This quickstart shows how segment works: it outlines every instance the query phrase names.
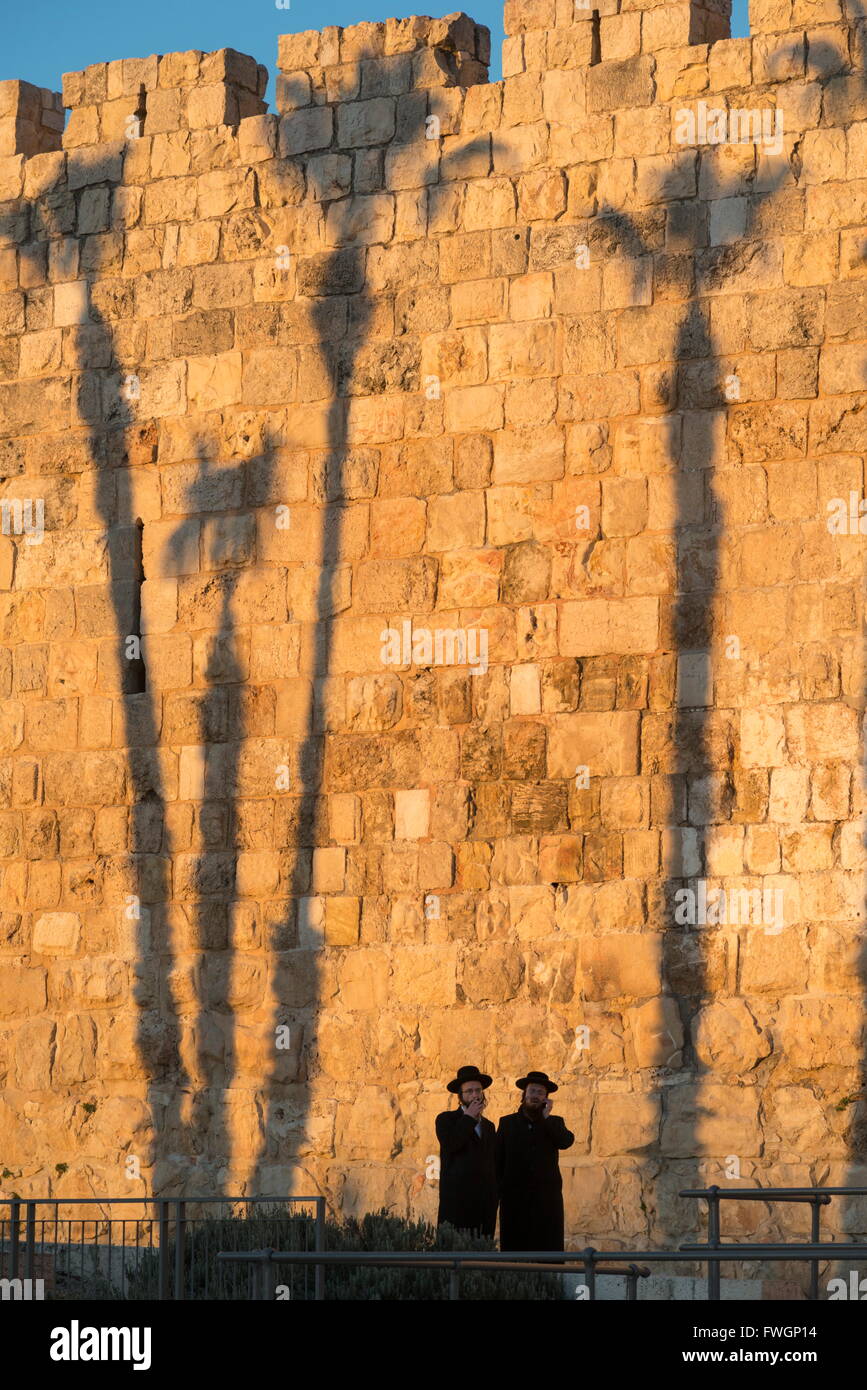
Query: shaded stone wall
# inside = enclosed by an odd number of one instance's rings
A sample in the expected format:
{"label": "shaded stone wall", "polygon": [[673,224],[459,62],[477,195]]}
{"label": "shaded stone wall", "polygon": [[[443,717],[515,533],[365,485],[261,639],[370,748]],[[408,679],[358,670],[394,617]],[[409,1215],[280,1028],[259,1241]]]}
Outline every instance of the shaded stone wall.
{"label": "shaded stone wall", "polygon": [[[849,0],[756,5],[749,39],[729,40],[727,3],[577,9],[561,0],[507,5],[503,82],[488,84],[489,34],[462,14],[281,37],[276,114],[264,112],[265,68],[230,50],[103,63],[64,78],[63,98],[21,82],[0,83],[0,447],[2,659],[0,1057],[3,1190],[44,1195],[324,1191],[337,1210],[436,1211],[433,1120],[455,1067],[472,1060],[493,1073],[492,1117],[515,1106],[514,1079],[529,1065],[550,1071],[576,1145],[563,1156],[568,1232],[598,1244],[669,1239],[690,1229],[676,1190],[700,1183],[843,1181],[856,1175],[862,1128],[862,622],[867,196],[867,25]],[[745,1208],[728,1214],[732,1231],[802,1230],[802,1213]]]}

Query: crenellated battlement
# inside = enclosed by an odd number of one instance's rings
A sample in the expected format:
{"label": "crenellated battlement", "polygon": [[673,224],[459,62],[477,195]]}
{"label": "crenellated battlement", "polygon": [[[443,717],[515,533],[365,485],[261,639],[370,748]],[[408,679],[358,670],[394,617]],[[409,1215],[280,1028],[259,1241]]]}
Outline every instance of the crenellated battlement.
{"label": "crenellated battlement", "polygon": [[[330,130],[329,144],[354,143],[354,124],[372,123],[362,144],[400,137],[400,129],[415,125],[423,93],[428,93],[426,111],[447,115],[450,133],[457,133],[455,118],[466,89],[491,85],[492,99],[473,102],[471,119],[484,121],[483,110],[501,110],[517,124],[537,115],[553,120],[585,118],[722,89],[855,73],[867,49],[867,22],[853,0],[752,0],[750,39],[730,39],[731,0],[683,0],[662,4],[639,0],[505,0],[504,84],[488,84],[491,33],[461,12],[440,19],[420,16],[280,36],[277,56],[276,119],[297,116],[297,129],[278,140],[273,118],[263,129],[265,142],[286,155],[299,152],[311,131]],[[0,190],[14,184],[21,166],[9,160],[132,138],[237,126],[245,119],[266,114],[267,68],[251,57],[226,48],[210,54],[192,51],[99,63],[63,76],[62,95],[19,81],[0,82]],[[863,108],[863,97],[853,82],[850,91],[839,84],[834,101],[852,100],[854,115]],[[318,107],[347,107],[339,124],[312,112]],[[431,103],[430,93],[452,90],[454,98]]]}
{"label": "crenellated battlement", "polygon": [[245,117],[263,113],[267,109],[263,98],[267,80],[267,69],[248,56],[226,49],[208,54],[192,51],[92,65],[82,72],[63,75],[63,103],[71,112],[62,142],[66,149],[144,134],[150,135],[236,124]]}
{"label": "crenellated battlement", "polygon": [[0,82],[0,159],[22,154],[27,156],[58,148],[64,124],[61,95],[23,81],[11,80]]}
{"label": "crenellated battlement", "polygon": [[490,51],[490,31],[474,23],[466,14],[459,13],[440,19],[417,17],[281,36],[278,49],[277,110],[282,113],[310,105],[399,96],[436,87],[452,86],[467,87],[487,80]]}

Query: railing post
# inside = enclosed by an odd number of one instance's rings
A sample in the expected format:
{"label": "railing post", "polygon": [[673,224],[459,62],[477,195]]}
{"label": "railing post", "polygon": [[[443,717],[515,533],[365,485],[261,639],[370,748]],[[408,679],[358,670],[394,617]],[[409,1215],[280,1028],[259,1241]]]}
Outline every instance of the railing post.
{"label": "railing post", "polygon": [[257,1301],[270,1301],[273,1294],[271,1286],[273,1282],[273,1269],[271,1259],[272,1249],[260,1252],[261,1258],[256,1261],[254,1267],[257,1273],[257,1285],[254,1296]]}
{"label": "railing post", "polygon": [[595,1301],[596,1297],[596,1281],[595,1260],[596,1252],[594,1247],[586,1247],[582,1253],[585,1264],[585,1275],[589,1292],[588,1297],[589,1301]]}
{"label": "railing post", "polygon": [[629,1266],[627,1274],[627,1293],[626,1297],[627,1301],[637,1301],[637,1284],[639,1273],[639,1267],[634,1263]]}
{"label": "railing post", "polygon": [[25,1252],[24,1278],[32,1282],[34,1275],[36,1205],[35,1201],[26,1201]]}
{"label": "railing post", "polygon": [[169,1299],[170,1272],[169,1249],[169,1229],[168,1198],[155,1198],[158,1208],[158,1237],[159,1241],[158,1272],[158,1299],[165,1302]]}
{"label": "railing post", "polygon": [[18,1278],[19,1260],[19,1237],[20,1199],[12,1198],[10,1204],[10,1236],[11,1240],[10,1261],[10,1278]]}
{"label": "railing post", "polygon": [[449,1274],[449,1299],[453,1301],[460,1299],[460,1265],[456,1260]]}
{"label": "railing post", "polygon": [[174,1300],[181,1300],[185,1299],[184,1282],[185,1230],[186,1221],[185,1214],[185,1201],[179,1198],[176,1202],[175,1258],[175,1277]]}
{"label": "railing post", "polygon": [[[714,1251],[720,1247],[720,1206],[719,1189],[718,1185],[712,1185],[708,1190],[708,1247]],[[719,1301],[721,1296],[720,1279],[720,1264],[718,1260],[708,1259],[708,1299],[712,1301]]]}
{"label": "railing post", "polygon": [[[323,1196],[317,1196],[316,1201],[315,1230],[315,1243],[314,1247],[317,1252],[324,1251],[325,1247],[325,1200]],[[315,1265],[314,1297],[315,1301],[323,1301],[325,1297],[325,1265]]]}
{"label": "railing post", "polygon": [[[820,1240],[820,1203],[817,1197],[811,1204],[811,1243],[818,1244]],[[819,1258],[810,1261],[810,1292],[809,1297],[811,1301],[819,1301]]]}

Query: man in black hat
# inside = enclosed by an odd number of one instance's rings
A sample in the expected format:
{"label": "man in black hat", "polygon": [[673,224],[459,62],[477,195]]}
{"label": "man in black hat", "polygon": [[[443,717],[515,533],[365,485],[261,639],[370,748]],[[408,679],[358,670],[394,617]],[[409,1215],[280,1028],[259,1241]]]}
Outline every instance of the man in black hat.
{"label": "man in black hat", "polygon": [[544,1072],[530,1071],[515,1083],[523,1093],[518,1112],[501,1117],[496,1137],[496,1161],[500,1206],[500,1248],[504,1251],[564,1251],[564,1211],[558,1153],[574,1144],[574,1135],[566,1128],[562,1117],[551,1115],[552,1103],[549,1096],[559,1088]]}
{"label": "man in black hat", "polygon": [[436,1119],[436,1131],[440,1146],[440,1197],[437,1225],[447,1222],[457,1228],[494,1237],[497,1208],[497,1184],[494,1154],[496,1136],[493,1123],[481,1115],[485,1105],[484,1090],[491,1085],[491,1078],[474,1066],[462,1066],[447,1087],[448,1091],[459,1096],[459,1109],[441,1112]]}

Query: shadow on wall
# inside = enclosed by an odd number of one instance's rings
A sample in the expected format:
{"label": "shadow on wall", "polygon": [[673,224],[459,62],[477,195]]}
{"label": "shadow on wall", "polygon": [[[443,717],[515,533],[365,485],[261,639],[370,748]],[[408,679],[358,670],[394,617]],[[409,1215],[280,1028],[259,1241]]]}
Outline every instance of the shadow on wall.
{"label": "shadow on wall", "polygon": [[[237,599],[245,567],[227,555],[217,527],[205,528],[200,598],[216,616],[206,656],[195,670],[201,693],[178,695],[172,716],[155,688],[125,656],[139,586],[138,513],[123,470],[158,465],[160,425],[154,420],[134,420],[120,393],[124,376],[137,368],[120,325],[132,315],[132,283],[116,291],[89,272],[89,317],[77,331],[77,407],[96,474],[97,507],[106,532],[128,784],[130,864],[142,910],[136,926],[136,1047],[148,1081],[147,1113],[134,1140],[148,1134],[154,1191],[222,1192],[230,1156],[232,1092],[251,1083],[239,1069],[235,1011],[230,1001],[239,926],[235,878],[236,858],[250,846],[242,794],[244,746],[253,731]],[[702,1040],[703,1012],[728,976],[719,955],[719,934],[674,925],[674,894],[708,873],[714,826],[755,821],[768,796],[768,777],[736,768],[740,736],[735,713],[712,707],[707,656],[726,612],[721,591],[721,549],[728,506],[713,469],[722,418],[734,458],[750,447],[739,428],[720,362],[732,355],[717,333],[705,297],[745,268],[751,230],[766,235],[778,196],[802,176],[798,145],[747,196],[747,224],[741,237],[713,246],[699,189],[684,198],[676,173],[659,201],[675,210],[676,241],[664,244],[664,222],[604,206],[580,229],[593,254],[667,255],[668,269],[690,296],[674,327],[673,370],[660,372],[657,407],[666,417],[664,449],[674,479],[675,553],[665,558],[675,587],[670,660],[663,675],[672,713],[652,718],[653,738],[642,751],[642,773],[668,778],[669,824],[684,831],[682,847],[671,849],[662,902],[664,987],[673,1037],[682,1030],[686,1082],[658,1089],[665,1141],[647,1160],[660,1242],[685,1235],[677,1189],[725,1179],[709,1169],[729,1156],[700,1157],[707,1122],[731,1103],[735,1088],[715,1084]],[[257,1096],[260,1141],[248,1186],[253,1193],[270,1189],[269,1175],[303,1146],[317,1045],[318,923],[295,909],[317,893],[311,870],[313,846],[328,838],[321,793],[330,676],[348,491],[346,421],[352,395],[420,388],[415,346],[389,364],[369,352],[380,338],[365,249],[351,245],[350,204],[338,203],[336,247],[313,258],[306,290],[328,404],[325,471],[307,484],[323,502],[304,712],[299,716],[294,788],[276,802],[276,824],[286,836],[279,894],[289,905],[274,923],[263,917],[261,946],[273,966],[271,1015],[264,1027],[272,1063]],[[208,744],[195,804],[195,853],[184,856],[167,813],[176,791],[158,750],[171,747],[176,718],[182,746]],[[285,445],[278,428],[267,430],[249,458],[232,464],[234,509],[279,505],[276,453]],[[211,441],[199,440],[186,511],[167,547],[177,565],[195,540],[215,466]],[[860,1156],[867,1127],[867,1062],[862,1058],[848,1135],[851,1181],[863,1177]],[[60,184],[33,200],[34,227],[69,197]],[[811,69],[833,82],[837,55],[819,43],[810,48]],[[376,890],[362,849],[352,868],[359,897]],[[275,343],[293,346],[293,317],[276,303]],[[766,1042],[758,1042],[747,1071],[770,1072],[775,1061]],[[284,1054],[273,1042],[279,1025],[288,1025],[296,1039]],[[754,1124],[748,1087],[737,1087],[745,1128]],[[425,139],[425,116],[419,115],[404,142]],[[36,263],[41,242],[24,242],[21,257]],[[744,195],[742,181],[723,182],[723,197]],[[863,994],[867,994],[867,948],[859,960]],[[867,1225],[853,1207],[852,1230]],[[818,1166],[813,1180],[824,1181],[828,1166]],[[67,152],[70,172],[83,156]],[[855,789],[847,814],[859,815]],[[860,96],[849,90],[855,120]],[[325,187],[307,193],[323,201]]]}
{"label": "shadow on wall", "polygon": [[[778,900],[762,903],[762,923],[740,927],[735,957],[731,934],[676,920],[682,890],[717,887],[722,872],[714,866],[714,835],[721,826],[759,823],[769,814],[770,770],[741,767],[739,710],[723,708],[726,660],[746,661],[727,591],[734,580],[723,568],[726,516],[736,500],[721,491],[715,464],[722,456],[735,464],[773,460],[742,406],[750,401],[750,382],[741,382],[736,365],[744,344],[733,345],[725,324],[718,331],[710,295],[743,274],[747,293],[754,248],[774,231],[787,190],[803,188],[801,141],[796,141],[774,162],[740,175],[727,175],[714,150],[699,151],[694,192],[684,197],[682,168],[665,175],[658,203],[668,206],[673,235],[650,213],[633,215],[605,206],[584,227],[590,254],[618,252],[635,258],[665,252],[665,273],[690,299],[674,325],[673,365],[660,370],[655,408],[665,420],[663,451],[672,479],[676,553],[662,562],[672,566],[675,596],[669,634],[673,657],[662,677],[673,714],[654,714],[642,748],[642,774],[667,778],[667,877],[655,909],[662,932],[664,1015],[673,1050],[682,1046],[685,1082],[658,1088],[662,1146],[657,1180],[648,1193],[654,1237],[661,1244],[683,1240],[691,1210],[694,1236],[704,1224],[705,1205],[678,1200],[678,1190],[709,1185],[793,1185],[866,1181],[863,1163],[867,1061],[862,1057],[856,1108],[849,1130],[850,1175],[839,1176],[847,1139],[823,1100],[829,1156],[809,1165],[809,1177],[791,1176],[789,1160],[760,1171],[760,1120],[759,1103],[768,1110],[776,1065],[773,1039],[740,996],[743,959],[760,930],[781,943],[801,926],[784,897],[785,927],[776,935]],[[825,88],[836,79],[837,102],[851,102],[851,118],[867,115],[867,78],[843,78],[839,53],[822,41],[809,45],[809,71]],[[787,644],[788,620],[778,648],[764,653],[756,675],[746,686],[749,705],[762,707],[797,669],[798,646]],[[705,166],[714,197],[744,208],[745,223],[736,233],[710,229],[708,204],[700,199]],[[751,1238],[781,1239],[791,1230],[779,1207],[750,1207],[747,1216]],[[783,401],[816,398],[819,353],[784,385]],[[825,654],[837,677],[812,691],[806,671],[792,699],[840,698],[840,649]],[[712,1012],[729,1010],[736,1035],[732,1056],[717,1058],[712,1045]],[[752,1138],[752,1151],[728,1154],[713,1152],[720,1118]],[[772,319],[756,327],[766,353],[789,345],[786,321]],[[844,407],[840,413],[839,448],[858,450],[864,440]],[[817,345],[822,341],[809,312],[806,290],[797,346]],[[636,363],[645,362],[648,337],[638,308],[631,310]],[[867,1229],[863,1201],[851,1202],[842,1220],[850,1232]],[[864,792],[854,783],[839,816],[859,820]],[[835,336],[860,337],[852,312],[840,315]],[[768,67],[786,60],[791,46],[785,43],[768,57]],[[859,966],[862,998],[867,994],[867,948]],[[768,1087],[759,1099],[748,1081],[751,1072]],[[805,555],[797,578],[810,581],[810,555]],[[816,1066],[831,1061],[820,1045],[813,1049]],[[826,1027],[807,1011],[804,1024],[809,1029]],[[804,431],[802,446],[808,455],[817,442]],[[814,945],[815,926],[802,938],[805,951]],[[808,1207],[796,1228],[808,1235]],[[715,1080],[715,1064],[721,1061],[729,1075]],[[769,104],[750,96],[750,108]]]}
{"label": "shadow on wall", "polygon": [[[331,203],[334,249],[309,257],[304,289],[327,409],[327,447],[321,459],[294,452],[275,412],[230,466],[218,458],[237,438],[234,421],[225,415],[214,435],[191,440],[188,492],[171,509],[185,514],[162,547],[166,572],[179,577],[178,633],[198,633],[185,657],[153,640],[165,635],[153,591],[147,517],[143,520],[128,470],[154,471],[159,466],[164,417],[148,416],[148,368],[141,367],[141,340],[127,330],[141,310],[136,297],[150,275],[108,281],[82,263],[86,302],[75,339],[74,405],[95,474],[96,508],[108,540],[108,583],[114,618],[115,690],[127,758],[128,858],[123,884],[140,906],[130,921],[134,932],[135,1049],[147,1080],[147,1107],[138,1113],[128,1147],[152,1173],[152,1192],[221,1196],[232,1171],[232,1127],[249,1122],[248,1094],[255,1092],[260,1141],[246,1190],[256,1193],[285,1187],[285,1163],[303,1149],[308,1120],[310,1060],[315,1059],[321,927],[311,915],[313,846],[328,839],[321,793],[329,680],[346,510],[346,416],[353,395],[420,390],[419,350],[408,313],[394,352],[391,327],[377,327],[367,264],[370,248],[354,245],[351,203]],[[250,740],[273,728],[250,686],[245,628],[250,622],[249,555],[243,539],[250,510],[272,516],[281,504],[277,457],[309,466],[308,501],[321,500],[317,590],[305,619],[311,636],[300,688],[307,707],[292,720],[297,736],[288,791],[274,797],[278,767],[269,784],[244,766]],[[240,1069],[235,999],[244,962],[237,942],[255,940],[273,971],[262,1052],[272,1059],[264,1080]],[[253,926],[236,893],[237,857],[262,842],[256,810],[270,791],[282,871],[275,898]],[[32,228],[72,231],[75,211],[70,185],[91,188],[95,178],[86,153],[66,150],[66,178],[42,190],[28,208]],[[274,344],[295,347],[300,320],[290,298],[261,305]],[[399,134],[403,144],[426,138],[427,102]],[[332,194],[295,160],[309,197],[327,206]],[[121,182],[122,153],[95,180],[110,189]],[[262,211],[262,250],[279,218],[279,209]],[[28,239],[21,246],[22,261],[37,265],[42,243]],[[361,893],[372,873],[361,852],[353,871]],[[289,1026],[290,1047],[276,1047],[277,1029]],[[400,284],[399,248],[387,274]],[[147,137],[146,101],[140,99],[141,135]],[[127,639],[142,634],[143,661]],[[375,352],[378,337],[389,351]]]}
{"label": "shadow on wall", "polygon": [[[368,476],[359,495],[358,478],[372,469],[371,451],[353,449],[347,440],[347,421],[353,398],[395,392],[420,393],[422,385],[419,339],[414,337],[416,312],[424,314],[427,287],[436,277],[434,258],[424,255],[428,243],[420,238],[421,255],[411,260],[405,243],[388,243],[374,280],[369,260],[376,247],[357,247],[351,198],[331,205],[330,233],[336,248],[312,258],[303,291],[313,299],[312,319],[329,400],[324,471],[314,485],[324,491],[315,601],[315,625],[310,640],[307,715],[298,756],[302,790],[292,814],[294,845],[290,860],[289,898],[296,917],[287,934],[298,943],[295,951],[281,950],[275,941],[274,1011],[269,1035],[293,1013],[291,1027],[303,1026],[303,1068],[296,1080],[309,1082],[317,1064],[317,1013],[319,982],[316,947],[329,925],[318,921],[317,882],[312,872],[313,847],[338,838],[327,825],[321,783],[326,766],[333,775],[352,770],[338,766],[341,752],[326,744],[335,619],[345,605],[340,574],[349,499],[376,492],[376,476]],[[261,1142],[249,1183],[250,1192],[270,1191],[269,1169],[281,1167],[288,1153],[314,1141],[308,1136],[310,1094],[285,1079],[277,1052],[265,1088]],[[369,852],[363,841],[348,851],[346,892],[363,900],[382,891],[376,855]],[[395,143],[424,149],[431,110],[430,92],[425,103],[410,104]],[[394,323],[380,314],[382,291],[404,291],[404,312]],[[461,150],[461,161],[487,154],[490,170],[496,149],[491,136],[478,136]],[[329,1177],[325,1193],[336,1206],[340,1197]],[[388,753],[384,747],[382,786],[390,782],[386,770]],[[448,170],[441,157],[439,181]],[[309,1172],[311,1183],[319,1190],[318,1177]],[[361,54],[361,65],[374,54]],[[324,187],[313,195],[325,199]],[[354,164],[364,156],[356,151]]]}

